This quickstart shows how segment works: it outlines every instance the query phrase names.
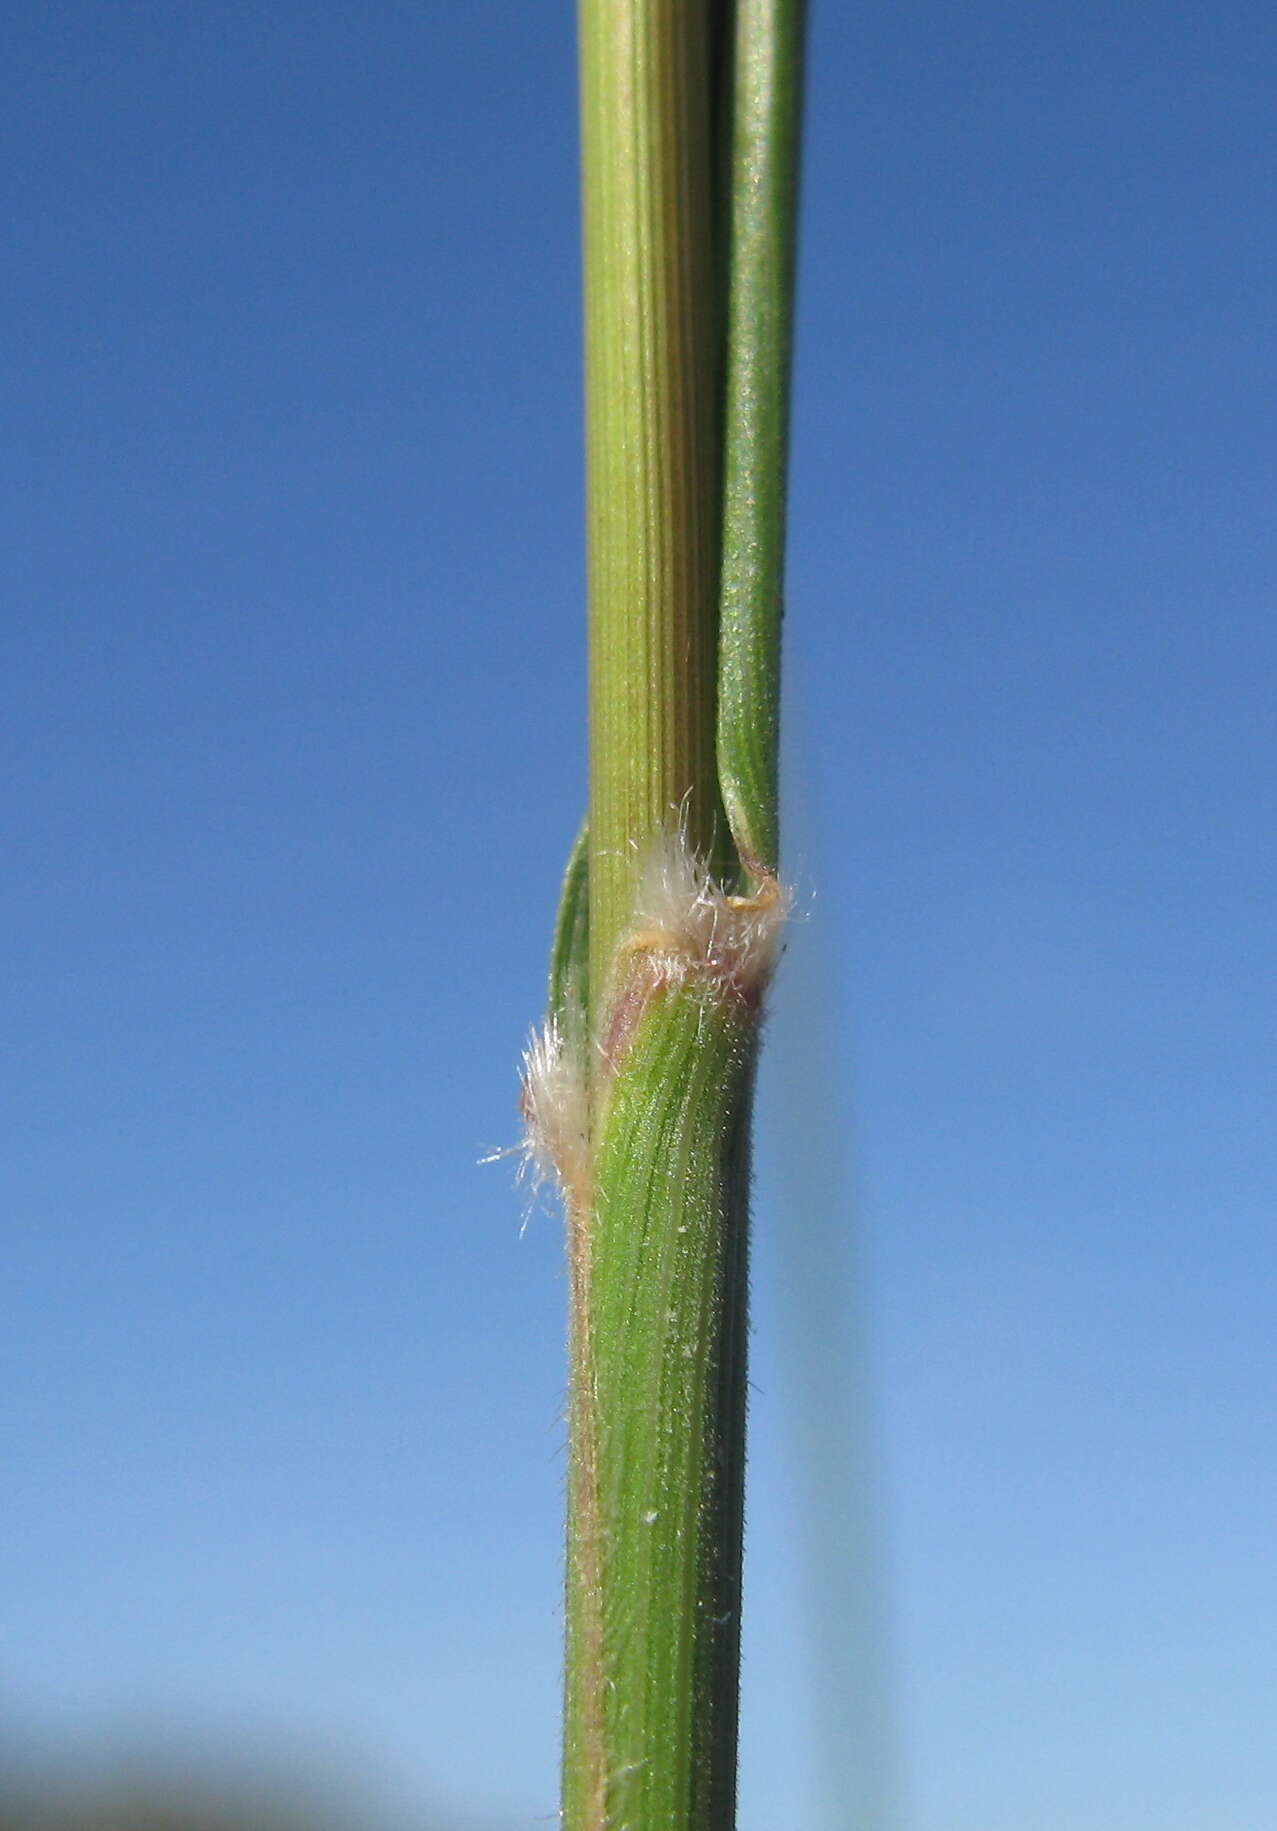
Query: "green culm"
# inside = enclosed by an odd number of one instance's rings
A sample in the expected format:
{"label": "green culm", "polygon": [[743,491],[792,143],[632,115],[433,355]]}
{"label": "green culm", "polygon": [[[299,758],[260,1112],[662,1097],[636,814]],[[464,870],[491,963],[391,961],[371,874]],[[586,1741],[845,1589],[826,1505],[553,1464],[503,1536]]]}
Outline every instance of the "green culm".
{"label": "green culm", "polygon": [[562,1825],[565,1831],[729,1831],[735,1820],[744,1458],[750,1112],[760,1017],[787,906],[778,861],[777,752],[783,544],[803,8],[788,0],[580,0],[590,680],[590,813],[569,862],[553,945],[547,1021],[526,1059],[523,1101],[528,1151],[559,1185],[567,1221],[569,1280],[569,1457]]}

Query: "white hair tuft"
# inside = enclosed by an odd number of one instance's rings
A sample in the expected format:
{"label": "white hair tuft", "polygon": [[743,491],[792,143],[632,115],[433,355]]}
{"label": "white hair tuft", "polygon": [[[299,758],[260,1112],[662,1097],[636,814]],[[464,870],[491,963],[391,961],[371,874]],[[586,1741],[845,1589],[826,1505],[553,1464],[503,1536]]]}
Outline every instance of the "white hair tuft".
{"label": "white hair tuft", "polygon": [[789,895],[774,878],[768,878],[756,896],[726,895],[713,879],[704,863],[692,852],[681,829],[659,834],[645,857],[637,877],[635,929],[628,942],[667,955],[671,966],[700,965],[721,983],[747,996],[758,996],[775,966],[781,929],[789,906]]}
{"label": "white hair tuft", "polygon": [[520,1109],[524,1126],[520,1175],[532,1174],[536,1188],[551,1181],[565,1199],[581,1185],[588,1159],[588,1096],[579,1050],[570,1045],[559,1023],[551,1016],[540,1030],[533,1031],[523,1057]]}

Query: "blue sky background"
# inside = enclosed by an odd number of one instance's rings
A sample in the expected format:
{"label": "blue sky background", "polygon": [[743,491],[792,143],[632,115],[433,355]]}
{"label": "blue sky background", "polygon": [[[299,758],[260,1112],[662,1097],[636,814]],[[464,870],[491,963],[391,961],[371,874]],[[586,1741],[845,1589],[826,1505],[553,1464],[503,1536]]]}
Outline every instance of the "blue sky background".
{"label": "blue sky background", "polygon": [[[8,10],[0,60],[3,610],[0,620],[0,1380],[6,1524],[0,1540],[0,1698],[10,1752],[102,1750],[145,1736],[319,1757],[430,1826],[532,1827],[555,1812],[563,1293],[559,1228],[475,1159],[514,1135],[515,1059],[539,1004],[557,877],[584,798],[580,408],[573,27],[569,6],[57,4]],[[764,1073],[741,1831],[1252,1831],[1277,1821],[1273,1214],[1277,1077],[1273,212],[1276,27],[1267,6],[871,4],[814,8],[799,321],[789,605],[790,870],[802,904]]]}

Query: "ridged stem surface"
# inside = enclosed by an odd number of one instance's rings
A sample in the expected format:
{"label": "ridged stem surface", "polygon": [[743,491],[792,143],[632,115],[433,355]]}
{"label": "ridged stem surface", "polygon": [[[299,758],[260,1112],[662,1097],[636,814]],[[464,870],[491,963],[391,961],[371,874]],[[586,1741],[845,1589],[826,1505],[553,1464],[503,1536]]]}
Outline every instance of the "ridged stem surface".
{"label": "ridged stem surface", "polygon": [[599,988],[630,909],[636,848],[680,812],[693,848],[710,856],[723,835],[715,760],[720,465],[717,405],[720,365],[712,225],[711,7],[706,0],[581,0],[580,33],[585,301],[590,740],[590,977]]}

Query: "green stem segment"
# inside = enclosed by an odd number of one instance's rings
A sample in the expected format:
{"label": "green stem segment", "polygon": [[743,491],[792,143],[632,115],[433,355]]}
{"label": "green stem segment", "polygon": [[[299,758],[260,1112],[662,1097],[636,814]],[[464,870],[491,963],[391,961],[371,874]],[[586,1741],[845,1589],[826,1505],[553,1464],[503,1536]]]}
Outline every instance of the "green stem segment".
{"label": "green stem segment", "polygon": [[594,1204],[589,1239],[589,1294],[575,1349],[591,1378],[574,1423],[574,1493],[578,1509],[573,1523],[563,1823],[572,1829],[728,1827],[734,1823],[740,1586],[748,1096],[755,1026],[753,1009],[694,971],[682,983],[649,985],[596,1139]]}
{"label": "green stem segment", "polygon": [[590,724],[590,943],[592,983],[599,988],[631,910],[635,851],[681,812],[692,847],[710,857],[723,836],[715,763],[720,460],[717,410],[719,363],[711,207],[710,7],[705,0],[580,0],[580,34],[585,302]]}

